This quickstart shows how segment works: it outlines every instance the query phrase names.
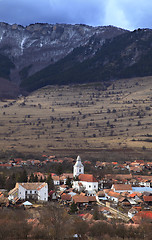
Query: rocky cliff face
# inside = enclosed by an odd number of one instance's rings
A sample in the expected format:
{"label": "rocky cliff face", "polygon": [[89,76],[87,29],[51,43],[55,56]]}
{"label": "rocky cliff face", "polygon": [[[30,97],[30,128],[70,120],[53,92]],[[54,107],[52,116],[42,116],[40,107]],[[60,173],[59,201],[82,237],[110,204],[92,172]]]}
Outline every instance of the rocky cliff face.
{"label": "rocky cliff face", "polygon": [[74,49],[80,46],[85,46],[89,42],[92,37],[98,37],[98,43],[94,51],[90,52],[91,56],[93,55],[98,48],[102,46],[106,39],[112,38],[125,32],[125,30],[118,28],[110,26],[106,27],[93,27],[85,25],[76,25],[58,24],[54,25],[50,24],[33,24],[26,27],[14,24],[15,25],[10,25],[6,23],[0,23],[0,53],[8,57],[14,64],[15,68],[11,70],[10,79],[15,82],[19,83],[24,74],[27,77],[44,68],[50,64],[58,61],[66,56]]}

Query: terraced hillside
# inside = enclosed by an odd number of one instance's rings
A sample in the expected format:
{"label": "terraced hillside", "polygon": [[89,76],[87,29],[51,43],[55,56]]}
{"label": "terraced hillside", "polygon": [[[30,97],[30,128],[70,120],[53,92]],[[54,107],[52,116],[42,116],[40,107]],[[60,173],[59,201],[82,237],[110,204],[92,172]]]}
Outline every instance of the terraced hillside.
{"label": "terraced hillside", "polygon": [[152,147],[152,88],[151,84],[152,77],[142,78],[129,79],[118,81],[113,84],[104,92],[100,83],[79,85],[63,86],[48,86],[32,93],[26,97],[21,97],[16,100],[12,100],[0,102],[0,145],[2,150],[10,150],[14,149],[18,151],[27,152],[50,152],[56,149],[107,149],[118,148],[116,149],[135,148],[144,150]]}

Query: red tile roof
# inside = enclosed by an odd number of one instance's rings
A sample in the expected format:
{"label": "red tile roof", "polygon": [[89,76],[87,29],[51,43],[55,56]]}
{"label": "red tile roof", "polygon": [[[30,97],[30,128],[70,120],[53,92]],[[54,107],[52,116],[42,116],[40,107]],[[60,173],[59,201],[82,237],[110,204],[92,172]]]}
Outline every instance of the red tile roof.
{"label": "red tile roof", "polygon": [[113,187],[116,191],[121,191],[122,190],[123,191],[128,190],[132,190],[132,186],[128,184],[114,184]]}
{"label": "red tile roof", "polygon": [[143,200],[146,202],[152,202],[152,196],[143,196]]}
{"label": "red tile roof", "polygon": [[120,194],[116,192],[110,191],[108,194],[108,196],[118,198],[121,196]]}
{"label": "red tile roof", "polygon": [[134,223],[140,223],[147,220],[148,222],[152,222],[152,211],[141,211],[137,213],[132,219]]}
{"label": "red tile roof", "polygon": [[80,181],[91,182],[97,182],[96,178],[92,175],[90,174],[80,174],[78,177],[78,178]]}
{"label": "red tile roof", "polygon": [[61,195],[61,199],[64,201],[70,201],[71,199],[71,195],[64,193]]}
{"label": "red tile roof", "polygon": [[74,202],[77,203],[88,203],[89,201],[87,196],[84,196],[76,195],[72,197]]}

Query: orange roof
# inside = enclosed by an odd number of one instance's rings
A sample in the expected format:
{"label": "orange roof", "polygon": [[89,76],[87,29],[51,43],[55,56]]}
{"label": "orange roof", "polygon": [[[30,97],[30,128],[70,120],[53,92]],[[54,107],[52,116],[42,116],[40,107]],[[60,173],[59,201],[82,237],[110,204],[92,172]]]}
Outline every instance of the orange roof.
{"label": "orange roof", "polygon": [[137,213],[132,219],[134,223],[141,223],[143,221],[148,220],[152,221],[152,211],[141,211]]}
{"label": "orange roof", "polygon": [[92,218],[94,218],[92,214],[88,213],[87,213],[83,215],[83,219],[87,221],[90,221],[94,219]]}
{"label": "orange roof", "polygon": [[143,200],[146,202],[152,202],[152,196],[143,196]]}
{"label": "orange roof", "polygon": [[73,173],[64,173],[61,175],[65,178],[67,178],[68,177],[72,179],[73,177]]}
{"label": "orange roof", "polygon": [[52,178],[53,180],[58,181],[60,180],[60,177],[58,176],[53,175]]}
{"label": "orange roof", "polygon": [[91,174],[80,174],[78,177],[80,181],[91,182],[97,182],[97,181],[93,175]]}
{"label": "orange roof", "polygon": [[69,194],[64,193],[61,195],[61,199],[64,201],[70,201],[71,199],[71,195]]}
{"label": "orange roof", "polygon": [[97,201],[95,196],[88,196],[89,203],[90,202],[96,202]]}
{"label": "orange roof", "polygon": [[138,194],[135,193],[133,193],[128,196],[129,197],[133,198]]}
{"label": "orange roof", "polygon": [[115,198],[119,198],[121,195],[118,193],[111,191],[108,193],[108,196],[115,197]]}
{"label": "orange roof", "polygon": [[113,165],[117,165],[119,163],[117,162],[112,162]]}
{"label": "orange roof", "polygon": [[91,162],[86,160],[84,163],[87,164],[91,164]]}
{"label": "orange roof", "polygon": [[122,191],[128,190],[132,190],[132,186],[128,184],[114,184],[113,186],[115,190],[124,190]]}
{"label": "orange roof", "polygon": [[88,203],[89,201],[87,196],[84,196],[76,195],[72,197],[75,203]]}

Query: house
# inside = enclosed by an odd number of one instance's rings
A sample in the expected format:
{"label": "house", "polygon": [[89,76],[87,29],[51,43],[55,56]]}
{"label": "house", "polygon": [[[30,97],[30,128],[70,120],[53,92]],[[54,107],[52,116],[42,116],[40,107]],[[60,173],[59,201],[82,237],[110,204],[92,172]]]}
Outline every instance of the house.
{"label": "house", "polygon": [[36,183],[16,183],[16,184],[15,188],[10,191],[8,195],[9,195],[8,199],[10,200],[14,200],[16,197],[20,199],[29,200],[34,199],[32,200],[48,201],[48,184],[44,182],[42,183],[38,182]]}
{"label": "house", "polygon": [[77,204],[78,207],[82,207],[83,206],[88,205],[89,201],[87,196],[78,195],[78,194],[74,196],[73,195],[72,200],[73,200],[75,204]]}
{"label": "house", "polygon": [[128,216],[131,220],[135,215],[135,214],[139,213],[137,212],[139,211],[134,208],[131,208],[128,212]]}
{"label": "house", "polygon": [[55,175],[52,176],[53,182],[55,186],[60,185],[60,177]]}
{"label": "house", "polygon": [[78,191],[83,191],[83,190],[88,192],[88,195],[95,195],[98,190],[98,182],[92,174],[84,174],[84,167],[81,161],[81,159],[79,155],[77,158],[76,164],[74,166],[73,170],[73,174],[76,179],[73,182],[73,188]]}
{"label": "house", "polygon": [[52,190],[48,193],[50,200],[56,200],[57,199],[57,195],[55,191],[53,190]]}
{"label": "house", "polygon": [[67,194],[68,193],[63,193],[61,196],[61,198],[62,202],[67,203],[69,203],[71,200],[71,195]]}
{"label": "house", "polygon": [[133,191],[132,186],[128,184],[113,184],[111,188],[113,191],[118,193],[129,192],[131,194]]}
{"label": "house", "polygon": [[132,219],[135,224],[150,223],[152,223],[152,211],[141,211],[137,213],[137,215],[136,213]]}
{"label": "house", "polygon": [[148,196],[143,196],[143,198],[144,202],[148,204],[148,205],[152,205],[152,195]]}
{"label": "house", "polygon": [[92,214],[88,213],[87,213],[83,215],[82,219],[88,222],[92,221],[94,218],[94,216]]}
{"label": "house", "polygon": [[105,192],[105,196],[107,199],[116,203],[118,203],[119,199],[121,196],[119,193],[112,191],[114,190],[111,190],[107,191],[103,191]]}
{"label": "house", "polygon": [[121,197],[119,200],[119,204],[122,206],[129,207],[131,206],[130,200],[124,197]]}

